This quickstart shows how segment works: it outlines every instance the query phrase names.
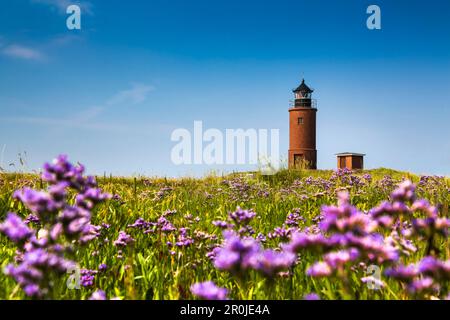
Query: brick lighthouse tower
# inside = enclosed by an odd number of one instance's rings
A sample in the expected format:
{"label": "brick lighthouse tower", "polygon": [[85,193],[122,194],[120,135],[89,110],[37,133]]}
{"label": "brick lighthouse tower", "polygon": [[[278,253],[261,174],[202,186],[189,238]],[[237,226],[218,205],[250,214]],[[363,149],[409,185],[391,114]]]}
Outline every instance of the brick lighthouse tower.
{"label": "brick lighthouse tower", "polygon": [[315,100],[311,99],[312,90],[305,83],[302,79],[302,83],[295,89],[293,91],[295,95],[295,101],[289,110],[289,155],[288,162],[289,168],[298,168],[300,167],[312,169],[317,169],[316,132],[316,110]]}

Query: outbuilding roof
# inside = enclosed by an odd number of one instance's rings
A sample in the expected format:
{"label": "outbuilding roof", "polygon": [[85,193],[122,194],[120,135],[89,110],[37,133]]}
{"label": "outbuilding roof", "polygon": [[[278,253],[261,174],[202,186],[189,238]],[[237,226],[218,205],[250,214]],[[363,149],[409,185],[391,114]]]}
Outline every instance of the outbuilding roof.
{"label": "outbuilding roof", "polygon": [[347,152],[341,152],[343,153],[338,153],[334,155],[341,156],[365,156],[366,154],[359,153]]}

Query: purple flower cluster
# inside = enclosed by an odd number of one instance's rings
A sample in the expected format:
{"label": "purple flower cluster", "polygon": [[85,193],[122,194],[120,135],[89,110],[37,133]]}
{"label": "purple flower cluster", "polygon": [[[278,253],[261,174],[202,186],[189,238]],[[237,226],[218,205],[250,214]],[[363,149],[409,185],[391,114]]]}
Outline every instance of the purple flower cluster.
{"label": "purple flower cluster", "polygon": [[427,243],[427,247],[426,254],[440,251],[435,244],[436,237],[440,236],[446,238],[448,237],[448,231],[450,227],[450,219],[444,217],[440,217],[437,208],[424,199],[416,199],[415,191],[416,187],[410,181],[406,180],[400,184],[398,188],[391,193],[391,202],[386,201],[377,207],[373,208],[369,213],[376,221],[381,226],[387,228],[393,227],[397,244],[397,248],[408,255],[408,251],[415,251],[411,242],[404,237],[420,237],[425,239]]}
{"label": "purple flower cluster", "polygon": [[214,264],[219,270],[226,270],[236,274],[242,272],[251,267],[250,262],[250,258],[255,254],[259,252],[261,248],[259,242],[252,238],[248,237],[241,239],[237,234],[232,231],[224,231],[223,234],[225,240],[223,246],[217,249],[215,253]]}
{"label": "purple flower cluster", "polygon": [[[69,251],[74,252],[72,247],[74,243],[82,244],[98,236],[100,228],[90,224],[91,211],[96,204],[111,197],[98,189],[94,177],[83,177],[84,169],[82,165],[74,166],[68,161],[66,156],[61,155],[51,163],[46,163],[41,178],[49,184],[47,191],[37,191],[27,187],[14,193],[14,198],[19,200],[34,214],[29,216],[25,222],[14,213],[9,213],[6,219],[0,226],[0,233],[4,234],[18,246],[17,265],[10,264],[5,269],[6,273],[16,280],[28,296],[42,298],[51,294],[54,278],[66,272],[67,268],[74,266],[74,262],[66,259],[65,254]],[[67,198],[68,189],[76,190],[75,205],[69,204]],[[39,222],[39,237],[34,230],[30,228],[30,222]]]}
{"label": "purple flower cluster", "polygon": [[371,216],[361,212],[351,205],[348,193],[342,191],[338,193],[338,206],[326,206],[322,207],[321,217],[318,222],[319,226],[321,232],[316,234],[303,232],[294,232],[287,244],[282,245],[283,249],[290,252],[298,253],[304,250],[310,250],[323,253],[323,261],[319,261],[311,265],[307,271],[307,275],[315,277],[326,277],[334,275],[338,275],[341,277],[345,274],[347,267],[358,263],[367,261],[379,263],[394,262],[398,259],[398,253],[396,249],[385,241],[384,237],[374,232],[379,225]]}
{"label": "purple flower cluster", "polygon": [[24,223],[28,225],[29,224],[33,223],[37,225],[40,225],[40,220],[38,216],[37,218],[37,216],[33,214],[29,214],[25,220],[24,219]]}
{"label": "purple flower cluster", "polygon": [[203,240],[210,240],[214,241],[217,240],[217,235],[213,234],[210,234],[206,232],[198,230],[195,230],[194,233],[194,239]]}
{"label": "purple flower cluster", "polygon": [[415,185],[409,180],[404,180],[403,182],[399,184],[397,189],[394,190],[391,194],[391,198],[393,202],[397,202],[396,201],[405,203],[412,202],[415,200]]}
{"label": "purple flower cluster", "polygon": [[223,235],[225,240],[222,247],[216,248],[212,254],[215,267],[219,269],[228,271],[234,274],[242,276],[246,270],[251,269],[256,270],[262,273],[266,276],[271,277],[275,276],[279,272],[289,269],[294,263],[297,256],[293,253],[285,250],[277,251],[268,249],[264,250],[259,241],[251,237],[241,237],[232,231],[224,231]]}
{"label": "purple flower cluster", "polygon": [[120,195],[116,194],[114,194],[111,199],[116,202],[120,205],[122,205],[126,203],[127,202],[123,201],[122,197]]}
{"label": "purple flower cluster", "polygon": [[440,283],[448,283],[450,280],[450,260],[443,261],[431,256],[427,256],[416,264],[405,265],[399,264],[386,270],[385,273],[388,277],[396,279],[407,284],[408,292],[416,296],[423,296],[427,294],[434,293],[440,290],[448,291],[446,292],[442,292],[443,295],[448,294],[449,290],[448,286],[441,288]]}
{"label": "purple flower cluster", "polygon": [[300,210],[298,209],[294,209],[293,212],[288,214],[284,223],[286,225],[290,227],[299,227],[300,223],[301,223],[305,221],[305,219],[304,217],[300,215]]}
{"label": "purple flower cluster", "polygon": [[29,228],[25,222],[19,217],[14,213],[8,213],[6,219],[0,226],[0,233],[4,233],[10,240],[18,244],[25,244],[29,240],[35,235],[35,231]]}
{"label": "purple flower cluster", "polygon": [[350,232],[356,235],[361,236],[367,235],[373,232],[377,226],[377,223],[370,218],[370,216],[360,212],[349,203],[349,194],[346,192],[340,192],[338,195],[338,206],[326,206],[322,207],[322,212],[323,218],[319,225],[323,232],[334,232],[343,234]]}
{"label": "purple flower cluster", "polygon": [[423,236],[427,238],[432,238],[436,235],[440,235],[444,237],[448,237],[448,233],[450,226],[450,219],[442,217],[439,217],[437,208],[431,205],[425,200],[417,200],[412,204],[411,209],[413,211],[420,211],[426,214],[426,218],[417,218],[412,220],[412,224],[413,230],[416,235]]}
{"label": "purple flower cluster", "polygon": [[221,229],[230,230],[234,228],[241,235],[253,235],[255,232],[253,228],[249,224],[251,220],[253,220],[256,214],[253,210],[244,210],[239,207],[233,212],[229,212],[227,221],[221,220],[216,220],[212,222],[213,225]]}
{"label": "purple flower cluster", "polygon": [[[221,184],[228,185],[231,191],[231,192],[230,196],[232,201],[245,201],[250,199],[250,192],[252,188],[250,184],[245,181],[243,177],[237,177],[230,180],[223,180]],[[219,192],[222,190],[218,190]]]}
{"label": "purple flower cluster", "polygon": [[162,231],[163,232],[172,232],[177,230],[177,229],[165,216],[161,216],[158,220],[156,225],[158,229]]}
{"label": "purple flower cluster", "polygon": [[410,239],[407,239],[402,236],[400,236],[397,230],[393,230],[388,237],[385,238],[385,242],[391,246],[396,248],[402,255],[409,256],[413,253],[417,251],[417,247],[414,244]]}
{"label": "purple flower cluster", "polygon": [[330,179],[332,180],[333,176],[340,177],[352,174],[353,172],[353,171],[347,168],[340,168],[336,170],[335,170]]}
{"label": "purple flower cluster", "polygon": [[168,210],[164,212],[159,217],[156,222],[152,222],[144,220],[144,218],[140,217],[134,223],[127,226],[129,228],[139,229],[144,231],[144,233],[152,233],[156,230],[167,233],[173,232],[178,229],[166,218],[176,213],[176,210]]}
{"label": "purple flower cluster", "polygon": [[163,187],[157,192],[156,193],[154,199],[154,201],[160,201],[166,197],[173,189],[174,188],[168,187]]}
{"label": "purple flower cluster", "polygon": [[386,175],[382,178],[384,179],[379,180],[377,184],[378,187],[383,190],[391,190],[394,185],[394,181],[392,177],[390,175]]}
{"label": "purple flower cluster", "polygon": [[94,285],[95,275],[99,272],[96,270],[82,269],[80,272],[81,277],[80,278],[80,284],[84,287],[90,287]]}
{"label": "purple flower cluster", "polygon": [[189,246],[194,243],[194,240],[189,236],[188,235],[187,230],[189,229],[185,228],[179,228],[178,231],[178,235],[177,242],[174,244],[178,247],[185,247]]}
{"label": "purple flower cluster", "polygon": [[259,252],[251,256],[249,262],[252,268],[263,273],[266,277],[272,278],[278,273],[286,270],[290,268],[295,262],[297,257],[294,253],[287,251],[278,251],[270,249],[266,249]]}
{"label": "purple flower cluster", "polygon": [[419,262],[418,267],[419,272],[424,275],[431,277],[438,280],[443,280],[450,281],[450,260],[442,261],[432,256],[429,256],[424,258]]}
{"label": "purple flower cluster", "polygon": [[219,228],[224,229],[229,229],[233,227],[234,225],[222,220],[216,220],[212,222],[213,225]]}
{"label": "purple flower cluster", "polygon": [[224,288],[217,287],[212,281],[205,281],[207,282],[196,283],[192,285],[190,289],[193,295],[205,300],[226,300],[227,298],[228,290]]}
{"label": "purple flower cluster", "polygon": [[164,211],[162,215],[168,217],[166,216],[171,216],[176,214],[177,212],[178,211],[174,209],[174,210],[169,209],[165,211],[165,213]]}
{"label": "purple flower cluster", "polygon": [[120,231],[117,240],[113,241],[114,246],[119,247],[125,247],[129,244],[133,243],[135,240],[129,235],[125,232],[124,231]]}
{"label": "purple flower cluster", "polygon": [[255,211],[249,210],[244,210],[239,207],[237,207],[236,211],[232,212],[229,213],[229,218],[237,224],[246,224],[253,219],[256,215]]}
{"label": "purple flower cluster", "polygon": [[133,224],[130,224],[126,227],[130,228],[134,228],[143,230],[147,230],[153,227],[156,224],[149,222],[146,221],[141,217],[136,220],[135,221]]}
{"label": "purple flower cluster", "polygon": [[368,173],[366,173],[362,175],[362,178],[367,181],[367,183],[371,184],[370,183],[372,182],[372,176]]}
{"label": "purple flower cluster", "polygon": [[290,242],[284,245],[283,246],[286,250],[297,253],[301,252],[304,249],[309,249],[309,250],[322,252],[323,251],[328,251],[334,248],[340,244],[341,240],[341,236],[336,236],[326,237],[322,234],[309,234],[301,232],[296,232],[291,235]]}
{"label": "purple flower cluster", "polygon": [[291,233],[295,231],[297,229],[293,228],[287,228],[283,226],[284,227],[275,227],[273,231],[273,232],[268,233],[267,237],[270,239],[280,238],[281,240],[286,241],[290,238]]}
{"label": "purple flower cluster", "polygon": [[102,290],[98,290],[94,292],[89,299],[90,300],[107,300],[106,293]]}
{"label": "purple flower cluster", "polygon": [[315,300],[320,300],[319,294],[318,296],[316,293],[310,293],[304,296],[304,300],[314,301]]}
{"label": "purple flower cluster", "polygon": [[47,249],[41,248],[34,248],[24,253],[20,263],[16,266],[12,264],[8,264],[5,268],[5,273],[14,278],[23,289],[28,296],[40,298],[46,296],[51,291],[50,276],[55,274],[60,275],[64,274],[68,268],[72,267],[74,263],[63,258],[60,252],[55,251],[56,248],[52,248],[53,252]]}
{"label": "purple flower cluster", "polygon": [[27,187],[21,190],[18,190],[14,193],[13,198],[20,200],[24,205],[44,222],[52,222],[55,218],[58,211],[63,208],[65,204],[66,188],[67,186],[65,182],[63,182],[59,185],[54,185],[49,188],[49,192],[37,191]]}

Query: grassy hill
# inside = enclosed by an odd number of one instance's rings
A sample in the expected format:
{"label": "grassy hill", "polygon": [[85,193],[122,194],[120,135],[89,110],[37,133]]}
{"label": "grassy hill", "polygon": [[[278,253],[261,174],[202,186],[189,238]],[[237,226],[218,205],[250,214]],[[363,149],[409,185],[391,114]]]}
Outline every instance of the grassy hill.
{"label": "grassy hill", "polygon": [[[351,287],[342,286],[342,279],[329,277],[316,279],[306,275],[306,270],[322,256],[314,251],[300,254],[296,266],[283,276],[270,279],[256,271],[249,271],[244,278],[216,269],[208,254],[223,241],[222,229],[212,222],[220,220],[230,222],[230,214],[241,208],[251,210],[257,214],[248,224],[236,224],[231,228],[243,235],[261,240],[264,247],[278,250],[283,243],[288,243],[291,232],[309,230],[318,230],[323,206],[337,204],[337,192],[345,190],[349,191],[351,204],[363,213],[391,198],[390,194],[403,179],[410,179],[417,185],[415,192],[418,199],[423,198],[438,207],[441,216],[448,217],[450,180],[442,177],[420,177],[410,173],[382,168],[355,172],[323,170],[283,170],[272,176],[262,175],[258,172],[232,174],[224,176],[211,175],[201,178],[181,178],[177,179],[137,177],[97,177],[100,188],[113,195],[112,199],[98,205],[92,212],[92,224],[100,227],[99,236],[87,245],[76,246],[72,256],[82,269],[90,270],[95,274],[93,284],[84,286],[79,290],[68,290],[65,285],[67,275],[60,275],[52,295],[58,299],[88,298],[96,289],[104,290],[108,297],[118,297],[126,299],[193,299],[190,286],[196,282],[211,280],[229,291],[229,297],[235,299],[302,299],[304,295],[313,292],[325,299],[355,298],[360,299],[405,299],[410,297],[404,286],[392,279],[384,279],[389,285],[381,290],[369,290],[360,280],[365,274],[364,269],[348,266],[345,272]],[[31,213],[21,202],[12,198],[13,191],[27,187],[43,190],[48,186],[37,175],[4,173],[0,177],[0,221],[5,219],[7,212],[15,212],[23,219]],[[14,299],[26,297],[11,277],[0,273],[0,299]],[[5,236],[0,235],[0,259],[2,268],[15,260],[16,248]],[[403,263],[417,262],[427,253],[426,242],[418,238],[413,241],[417,250],[402,258]],[[448,240],[435,238],[441,259],[449,259]],[[113,243],[123,231],[134,239],[132,245],[121,248]],[[161,231],[159,223],[165,219],[173,228],[172,232]],[[174,245],[181,239],[193,241],[188,245]],[[73,204],[75,192],[69,192],[68,202]],[[294,225],[288,225],[290,215],[297,219]],[[107,271],[98,271],[101,264],[108,265]],[[147,228],[136,227],[138,218]],[[387,238],[391,231],[379,231]],[[29,223],[38,231],[40,224]],[[384,263],[379,263],[381,269],[386,267]]]}

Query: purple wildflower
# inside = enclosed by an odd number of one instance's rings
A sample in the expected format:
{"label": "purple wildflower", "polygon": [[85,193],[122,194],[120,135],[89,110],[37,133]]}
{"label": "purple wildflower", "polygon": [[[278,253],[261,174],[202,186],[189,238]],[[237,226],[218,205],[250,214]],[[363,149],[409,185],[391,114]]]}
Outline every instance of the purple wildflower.
{"label": "purple wildflower", "polygon": [[311,249],[315,250],[330,249],[339,244],[341,237],[337,236],[333,236],[329,238],[327,238],[321,234],[309,234],[296,232],[292,234],[289,244],[284,245],[285,249],[294,252],[298,253],[301,249]]}
{"label": "purple wildflower", "polygon": [[136,220],[135,221],[134,223],[127,226],[129,228],[146,229],[151,225],[147,222],[141,217]]}
{"label": "purple wildflower", "polygon": [[339,269],[349,262],[355,261],[359,256],[359,253],[357,249],[351,248],[353,249],[346,250],[342,250],[335,252],[331,252],[325,255],[324,258],[325,262],[332,268],[335,269]]}
{"label": "purple wildflower", "polygon": [[89,300],[107,300],[105,292],[102,290],[98,290],[96,291],[90,296]]}
{"label": "purple wildflower", "polygon": [[227,298],[227,293],[228,293],[227,289],[218,287],[211,281],[205,281],[207,282],[197,283],[192,285],[190,289],[191,289],[192,294],[202,299],[209,300],[226,300]]}
{"label": "purple wildflower", "polygon": [[263,273],[265,275],[269,277],[273,277],[277,273],[285,270],[290,268],[294,263],[296,259],[296,255],[291,252],[285,251],[278,251],[267,249],[250,257],[250,264],[252,268]]}
{"label": "purple wildflower", "polygon": [[405,266],[401,264],[397,266],[386,270],[385,273],[388,277],[394,278],[405,282],[409,282],[419,274],[419,270],[416,266],[412,265]]}
{"label": "purple wildflower", "polygon": [[372,276],[368,276],[361,278],[361,282],[365,283],[366,284],[371,284],[371,286],[373,286],[377,288],[384,288],[386,285],[383,281],[376,277],[371,275]]}
{"label": "purple wildflower", "polygon": [[214,264],[218,269],[233,272],[239,272],[248,269],[250,267],[250,260],[254,254],[258,253],[261,249],[260,244],[253,238],[247,237],[242,239],[234,233],[229,231],[224,231],[224,239],[225,237],[224,245],[216,252],[216,256],[214,260]]}
{"label": "purple wildflower", "polygon": [[34,234],[34,231],[28,228],[28,226],[24,223],[20,217],[13,213],[8,213],[6,219],[0,226],[0,233],[4,234],[12,241],[19,244],[22,244],[29,240]]}
{"label": "purple wildflower", "polygon": [[24,253],[22,261],[17,267],[11,264],[6,266],[5,271],[6,274],[14,278],[24,290],[27,295],[33,297],[41,297],[46,295],[49,293],[51,284],[46,279],[50,273],[56,273],[60,275],[66,272],[68,268],[74,266],[73,262],[66,260],[57,253],[48,252],[43,249],[37,248]]}
{"label": "purple wildflower", "polygon": [[221,248],[219,247],[214,247],[211,251],[207,252],[206,257],[211,260],[214,261],[217,255],[221,250]]}
{"label": "purple wildflower", "polygon": [[187,235],[187,228],[181,228],[177,231],[179,231],[177,242],[174,244],[178,247],[185,247],[190,245],[195,242],[194,241],[192,238]]}
{"label": "purple wildflower", "polygon": [[[65,254],[73,251],[73,244],[82,244],[99,236],[100,228],[90,224],[91,210],[95,204],[110,197],[98,190],[94,177],[83,177],[84,169],[82,165],[74,166],[67,161],[67,156],[61,155],[50,164],[45,164],[42,179],[50,184],[46,192],[25,188],[15,192],[14,198],[19,199],[34,215],[29,217],[27,221],[39,222],[40,231],[35,237],[35,231],[31,229],[15,215],[8,215],[6,221],[1,225],[1,231],[22,247],[18,257],[16,266],[11,264],[6,267],[5,272],[16,280],[26,294],[32,297],[42,298],[50,296],[53,291],[54,276],[60,276],[69,268],[74,266],[74,262],[65,259]],[[66,197],[68,187],[77,191],[75,205],[68,204]],[[85,283],[90,284],[87,277]]]}
{"label": "purple wildflower", "polygon": [[308,293],[310,294],[306,294],[303,299],[306,300],[312,301],[315,300],[320,300],[319,294],[318,296],[316,293]]}
{"label": "purple wildflower", "polygon": [[363,174],[362,177],[362,178],[368,182],[369,183],[373,182],[372,181],[372,176],[370,174],[366,173],[367,174]]}
{"label": "purple wildflower", "polygon": [[162,216],[158,219],[157,223],[157,227],[163,232],[172,232],[177,230],[176,227],[174,227],[172,223],[163,216]]}
{"label": "purple wildflower", "polygon": [[226,222],[227,221],[215,220],[217,221],[213,221],[212,224],[217,227],[223,229],[225,229],[233,227],[233,225]]}
{"label": "purple wildflower", "polygon": [[23,189],[15,192],[13,196],[14,198],[19,200],[30,210],[39,217],[46,221],[50,219],[55,217],[56,212],[63,207],[65,201],[56,202],[52,197],[50,193],[45,192],[41,191],[37,191],[27,187]]}
{"label": "purple wildflower", "polygon": [[290,236],[294,229],[293,228],[277,227],[275,227],[273,232],[268,234],[268,238],[270,239],[279,238],[283,240],[288,240]]}
{"label": "purple wildflower", "polygon": [[287,226],[296,227],[298,227],[300,222],[304,222],[305,221],[304,217],[300,216],[299,209],[294,209],[295,211],[291,213],[288,214],[286,218],[285,223]]}
{"label": "purple wildflower", "polygon": [[25,220],[24,219],[24,223],[28,225],[29,224],[31,223],[40,224],[40,218],[33,214],[29,214]]}
{"label": "purple wildflower", "polygon": [[118,236],[117,240],[114,241],[113,244],[118,247],[125,247],[129,244],[134,242],[135,241],[131,236],[127,234],[124,231],[120,231]]}
{"label": "purple wildflower", "polygon": [[424,277],[426,278],[417,279],[413,280],[408,286],[409,293],[410,292],[416,294],[420,294],[431,293],[435,292],[439,290],[439,286],[435,283],[433,279],[429,277]]}
{"label": "purple wildflower", "polygon": [[391,198],[393,201],[406,202],[411,202],[415,200],[415,186],[411,181],[407,180],[406,180],[399,184],[398,188],[394,190],[391,194]]}
{"label": "purple wildflower", "polygon": [[442,261],[432,256],[427,256],[420,261],[418,265],[418,269],[420,273],[431,277],[435,279],[450,280],[450,260]]}
{"label": "purple wildflower", "polygon": [[111,227],[110,224],[104,223],[104,221],[101,225],[102,228],[105,229],[109,229]]}
{"label": "purple wildflower", "polygon": [[234,222],[239,224],[242,223],[247,223],[251,220],[256,216],[256,213],[254,211],[250,210],[244,210],[239,207],[237,207],[236,211],[229,213],[229,218],[234,221]]}
{"label": "purple wildflower", "polygon": [[307,275],[309,276],[316,277],[326,277],[331,275],[332,274],[332,270],[330,266],[325,262],[317,262],[311,266],[307,271]]}
{"label": "purple wildflower", "polygon": [[345,192],[340,192],[338,195],[338,202],[339,206],[326,206],[322,207],[323,219],[320,223],[320,228],[325,232],[337,232],[342,233],[351,232],[358,235],[366,235],[371,233],[376,228],[377,224],[367,215],[360,212],[354,207],[349,204],[349,195]]}
{"label": "purple wildflower", "polygon": [[97,270],[82,269],[80,273],[81,275],[80,280],[80,284],[84,287],[89,287],[93,286],[95,278],[96,273],[97,275]]}
{"label": "purple wildflower", "polygon": [[256,239],[260,242],[266,242],[266,240],[267,240],[265,235],[261,233],[257,233],[259,234],[256,236]]}

